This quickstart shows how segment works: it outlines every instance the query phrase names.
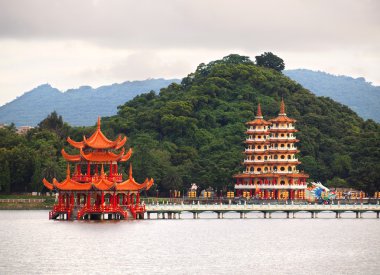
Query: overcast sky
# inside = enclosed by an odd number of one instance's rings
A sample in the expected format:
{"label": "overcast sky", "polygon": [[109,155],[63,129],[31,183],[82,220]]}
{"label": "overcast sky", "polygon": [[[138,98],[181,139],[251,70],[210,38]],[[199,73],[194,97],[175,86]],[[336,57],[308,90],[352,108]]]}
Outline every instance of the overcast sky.
{"label": "overcast sky", "polygon": [[245,0],[182,0],[152,1],[102,0],[0,0],[0,106],[42,83],[48,83],[61,90],[86,85],[97,86],[132,80],[161,77],[168,78],[180,78],[193,71],[199,63],[213,61],[234,52],[252,57],[267,51],[271,51],[285,60],[286,69],[304,68],[357,77],[361,76],[380,86],[380,0],[265,0],[261,1]]}

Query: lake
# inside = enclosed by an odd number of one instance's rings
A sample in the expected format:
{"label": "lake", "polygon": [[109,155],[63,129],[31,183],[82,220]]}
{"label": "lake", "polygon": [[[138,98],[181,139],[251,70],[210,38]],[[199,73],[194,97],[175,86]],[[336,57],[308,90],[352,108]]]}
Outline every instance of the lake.
{"label": "lake", "polygon": [[318,219],[311,219],[307,216],[298,215],[296,219],[284,219],[282,215],[274,214],[272,219],[264,219],[258,214],[250,214],[247,219],[239,219],[237,214],[226,215],[226,219],[216,219],[216,214],[208,213],[201,214],[201,219],[193,220],[191,215],[182,215],[183,219],[179,220],[97,221],[48,221],[48,211],[14,211],[0,211],[0,274],[165,274],[354,274],[380,274],[380,220],[375,218],[374,214],[367,213],[364,219],[355,219],[348,214],[341,219],[335,219],[330,215],[320,215]]}

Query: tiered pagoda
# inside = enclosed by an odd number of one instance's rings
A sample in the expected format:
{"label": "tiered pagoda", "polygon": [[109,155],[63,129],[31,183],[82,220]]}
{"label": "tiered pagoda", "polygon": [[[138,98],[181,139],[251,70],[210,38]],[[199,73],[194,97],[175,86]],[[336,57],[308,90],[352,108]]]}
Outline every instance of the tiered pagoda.
{"label": "tiered pagoda", "polygon": [[[58,202],[49,214],[49,219],[64,219],[68,220],[95,219],[112,219],[143,218],[145,210],[145,206],[140,203],[140,191],[147,190],[153,185],[153,179],[146,179],[144,183],[140,184],[135,181],[132,174],[132,165],[130,164],[128,180],[123,180],[122,175],[118,170],[118,163],[128,161],[132,154],[132,148],[125,152],[124,146],[128,138],[119,136],[116,140],[112,141],[107,138],[102,132],[100,118],[98,118],[97,129],[89,138],[83,137],[83,141],[78,142],[73,140],[68,137],[67,140],[71,146],[79,150],[79,154],[75,155],[68,154],[63,148],[61,152],[67,163],[67,170],[66,179],[59,183],[54,177],[51,183],[45,179],[43,179],[44,186],[50,190],[56,190],[58,195]],[[71,174],[70,167],[71,162],[75,167],[75,171]]]}
{"label": "tiered pagoda", "polygon": [[296,120],[288,117],[285,112],[285,104],[282,99],[280,107],[280,111],[277,117],[268,121],[264,120],[259,103],[257,113],[254,120],[246,123],[248,128],[246,133],[248,136],[245,142],[247,145],[244,152],[245,156],[244,161],[245,170],[241,173],[233,176],[236,180],[235,188],[238,196],[253,197],[264,199],[305,199],[306,179],[310,176],[296,169],[300,163],[296,157],[298,151],[295,143],[299,141],[294,135],[297,131],[294,127]]}

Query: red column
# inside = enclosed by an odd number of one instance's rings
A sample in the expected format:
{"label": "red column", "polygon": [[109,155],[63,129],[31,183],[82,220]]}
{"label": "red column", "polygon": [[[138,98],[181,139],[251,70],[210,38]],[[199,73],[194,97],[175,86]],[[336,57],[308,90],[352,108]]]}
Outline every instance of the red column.
{"label": "red column", "polygon": [[114,173],[117,174],[118,174],[118,165],[116,164],[114,164]]}
{"label": "red column", "polygon": [[74,201],[75,203],[74,197],[74,193],[71,193],[70,196],[70,207],[73,206],[74,206]]}
{"label": "red column", "polygon": [[110,168],[109,175],[111,178],[113,174],[113,166],[114,165],[110,164],[110,167],[109,170]]}
{"label": "red column", "polygon": [[136,200],[136,205],[140,204],[140,193],[137,193]]}
{"label": "red column", "polygon": [[102,190],[101,195],[101,206],[105,205],[104,204],[104,193]]}
{"label": "red column", "polygon": [[87,207],[91,207],[91,195],[89,192],[87,195],[87,199],[86,197],[87,201]]}
{"label": "red column", "polygon": [[80,204],[80,193],[77,193],[77,206],[81,205]]}
{"label": "red column", "polygon": [[127,205],[130,205],[131,203],[130,193],[128,191],[127,198]]}
{"label": "red column", "polygon": [[87,166],[87,176],[90,177],[90,164],[88,161]]}
{"label": "red column", "polygon": [[98,174],[98,165],[96,163],[95,168],[95,174]]}

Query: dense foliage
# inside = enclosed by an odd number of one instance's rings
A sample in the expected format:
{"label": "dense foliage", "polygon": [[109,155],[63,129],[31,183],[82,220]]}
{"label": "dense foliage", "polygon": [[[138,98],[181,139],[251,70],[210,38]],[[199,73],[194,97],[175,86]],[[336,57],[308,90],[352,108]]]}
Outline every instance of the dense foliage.
{"label": "dense foliage", "polygon": [[263,54],[255,57],[256,61],[256,65],[265,67],[273,69],[279,71],[281,71],[285,69],[285,65],[284,60],[270,52],[266,52]]}
{"label": "dense foliage", "polygon": [[[211,186],[220,190],[233,187],[232,175],[242,170],[243,152],[246,127],[244,123],[253,118],[257,103],[261,101],[264,117],[268,119],[277,116],[281,96],[285,99],[288,115],[298,120],[296,127],[301,131],[296,136],[301,140],[298,146],[301,151],[299,158],[303,162],[300,168],[311,174],[311,179],[337,186],[348,186],[364,190],[371,193],[380,189],[380,125],[370,120],[364,121],[347,107],[324,97],[317,97],[301,86],[275,70],[255,65],[246,57],[231,55],[220,60],[198,66],[197,70],[184,78],[180,84],[173,84],[161,90],[158,95],[153,92],[140,95],[119,107],[118,115],[103,119],[102,129],[111,139],[121,132],[129,137],[128,146],[135,148],[132,159],[135,179],[141,181],[146,177],[153,177],[161,194],[170,190],[183,190],[195,182],[203,188]],[[94,128],[72,128],[63,123],[55,114],[46,119],[51,121],[40,122],[40,127],[31,131],[25,137],[16,135],[12,129],[0,129],[0,174],[2,190],[19,191],[41,188],[40,179],[43,175],[49,178],[55,175],[62,179],[64,173],[64,164],[59,151],[64,144],[70,150],[63,138],[68,135],[77,140],[81,140],[82,135],[89,135]],[[121,169],[126,171],[127,167],[122,165]]]}

